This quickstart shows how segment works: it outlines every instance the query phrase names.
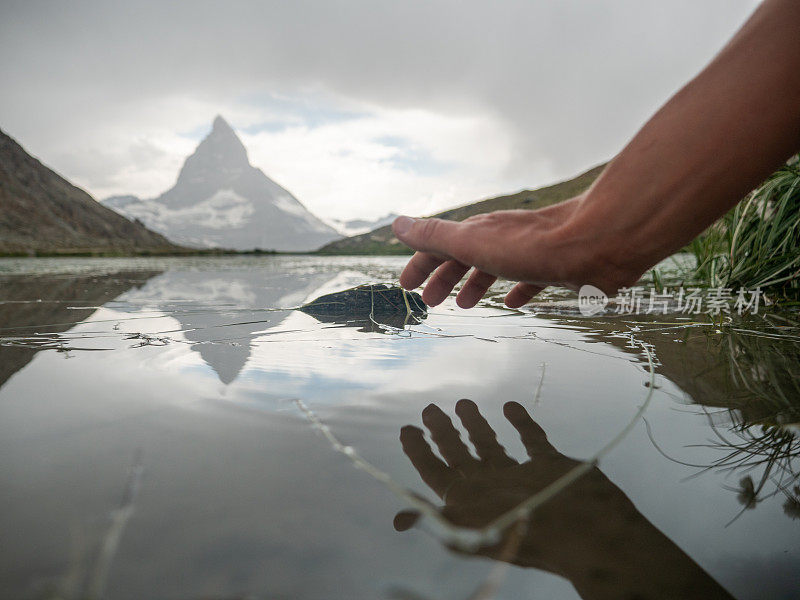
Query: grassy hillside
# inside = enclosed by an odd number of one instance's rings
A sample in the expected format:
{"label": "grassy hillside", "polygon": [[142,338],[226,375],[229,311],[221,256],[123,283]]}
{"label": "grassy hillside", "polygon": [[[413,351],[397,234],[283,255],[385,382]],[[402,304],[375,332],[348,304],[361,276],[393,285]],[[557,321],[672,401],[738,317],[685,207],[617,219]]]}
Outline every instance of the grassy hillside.
{"label": "grassy hillside", "polygon": [[[521,209],[537,209],[557,203],[572,197],[587,189],[606,165],[600,165],[572,179],[553,185],[533,190],[524,190],[514,194],[496,197],[455,208],[433,215],[438,218],[460,221],[474,215],[498,210]],[[320,254],[337,255],[398,254],[411,254],[411,250],[394,237],[390,226],[385,226],[370,232],[336,241],[326,245],[316,252]]]}

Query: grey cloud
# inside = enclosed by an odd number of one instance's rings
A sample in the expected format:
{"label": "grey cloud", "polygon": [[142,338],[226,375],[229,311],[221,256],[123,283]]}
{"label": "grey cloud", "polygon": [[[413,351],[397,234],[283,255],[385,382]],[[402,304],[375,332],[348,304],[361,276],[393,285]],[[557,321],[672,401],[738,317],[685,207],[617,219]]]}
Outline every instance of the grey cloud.
{"label": "grey cloud", "polygon": [[0,10],[0,80],[6,90],[0,97],[0,126],[31,134],[44,149],[47,133],[64,131],[65,123],[102,126],[98,119],[117,119],[165,96],[192,96],[223,104],[257,93],[319,91],[381,106],[432,109],[449,113],[482,114],[502,119],[515,136],[515,160],[509,166],[509,177],[523,176],[530,161],[549,161],[555,173],[566,176],[612,155],[662,101],[705,63],[745,19],[754,6],[753,0],[658,1],[620,0],[604,3],[562,0],[547,2],[422,1],[384,2],[348,1],[129,3],[91,2],[4,2]]}

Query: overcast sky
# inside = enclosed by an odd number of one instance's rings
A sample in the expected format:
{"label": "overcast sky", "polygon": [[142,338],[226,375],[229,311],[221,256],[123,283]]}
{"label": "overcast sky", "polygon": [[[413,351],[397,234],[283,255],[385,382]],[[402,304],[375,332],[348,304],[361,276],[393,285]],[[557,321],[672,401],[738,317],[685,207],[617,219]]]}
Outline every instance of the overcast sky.
{"label": "overcast sky", "polygon": [[340,1],[232,2],[49,2],[0,0],[0,128],[49,166],[99,199],[120,193],[153,198],[173,185],[181,164],[208,131],[215,115],[220,114],[239,132],[253,162],[321,217],[377,217],[391,211],[422,215],[489,196],[551,183],[574,175],[613,156],[659,106],[709,60],[755,8],[754,0],[485,1]]}

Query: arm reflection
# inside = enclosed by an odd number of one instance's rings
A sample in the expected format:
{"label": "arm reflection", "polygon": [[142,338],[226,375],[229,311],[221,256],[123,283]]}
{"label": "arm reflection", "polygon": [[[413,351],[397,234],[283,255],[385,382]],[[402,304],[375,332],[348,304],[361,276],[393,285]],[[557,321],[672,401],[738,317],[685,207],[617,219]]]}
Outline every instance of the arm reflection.
{"label": "arm reflection", "polygon": [[[527,527],[509,529],[498,544],[481,548],[477,554],[523,566],[539,568],[568,578],[582,598],[730,598],[729,594],[698,565],[641,514],[623,492],[596,467],[529,515]],[[460,399],[455,410],[468,434],[478,458],[472,455],[448,416],[435,405],[429,405],[421,415],[444,461],[436,456],[424,438],[422,429],[409,425],[403,428],[399,437],[404,451],[424,481],[443,501],[442,515],[456,525],[475,528],[483,527],[562,476],[580,462],[562,454],[550,444],[545,433],[520,404],[509,401],[504,407],[505,416],[518,432],[530,459],[521,463],[508,456],[474,402]],[[414,512],[404,510],[395,517],[395,528],[401,531],[410,528],[418,518]],[[511,536],[521,531],[521,537],[512,541]]]}

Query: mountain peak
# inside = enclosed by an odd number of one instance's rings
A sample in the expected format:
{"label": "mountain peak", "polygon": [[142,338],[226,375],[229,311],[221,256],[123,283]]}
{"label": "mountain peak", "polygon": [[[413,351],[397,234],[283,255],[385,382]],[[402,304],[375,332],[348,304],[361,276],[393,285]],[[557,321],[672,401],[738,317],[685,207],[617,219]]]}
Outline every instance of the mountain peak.
{"label": "mountain peak", "polygon": [[122,212],[145,223],[150,223],[173,239],[197,246],[251,250],[255,248],[289,251],[308,251],[339,237],[338,233],[315,217],[290,193],[249,163],[246,150],[234,131],[221,116],[216,116],[210,131],[184,163],[175,185],[157,198],[150,200],[110,199]]}
{"label": "mountain peak", "polygon": [[205,179],[210,173],[236,175],[244,170],[251,168],[246,149],[232,128],[219,114],[213,121],[212,130],[200,143],[193,154],[187,158],[179,175],[178,182]]}
{"label": "mountain peak", "polygon": [[213,121],[212,130],[212,134],[216,131],[229,131],[233,132],[233,129],[221,115],[217,115]]}
{"label": "mountain peak", "polygon": [[237,158],[240,162],[244,161],[248,167],[249,165],[246,150],[231,126],[226,122],[222,116],[217,115],[213,122],[211,131],[202,141],[195,151],[195,156],[202,151],[208,152],[210,151],[223,157],[232,159]]}

